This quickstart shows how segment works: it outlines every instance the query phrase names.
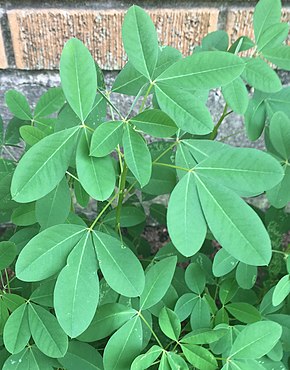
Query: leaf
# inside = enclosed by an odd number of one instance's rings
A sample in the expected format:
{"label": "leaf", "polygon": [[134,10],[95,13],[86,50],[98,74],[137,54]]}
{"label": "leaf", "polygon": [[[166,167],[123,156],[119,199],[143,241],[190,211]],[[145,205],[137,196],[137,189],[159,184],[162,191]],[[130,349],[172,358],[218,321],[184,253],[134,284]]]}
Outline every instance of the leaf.
{"label": "leaf", "polygon": [[71,38],[65,45],[62,52],[60,60],[60,75],[62,87],[66,99],[74,111],[78,116],[82,122],[84,122],[91,110],[93,106],[95,99],[97,87],[97,77],[94,59],[92,57],[89,51],[81,41],[75,38]]}
{"label": "leaf", "polygon": [[239,114],[243,114],[246,112],[248,105],[249,101],[247,88],[246,87],[244,83],[240,77],[238,77],[238,78],[229,83],[229,84],[222,86],[222,93],[227,103],[231,109],[235,112]]}
{"label": "leaf", "polygon": [[247,59],[245,65],[245,69],[242,76],[250,85],[259,90],[263,92],[270,93],[274,93],[280,91],[282,87],[281,81],[277,75],[266,62],[259,58]]}
{"label": "leaf", "polygon": [[159,53],[157,62],[153,75],[153,79],[155,79],[163,72],[175,62],[181,59],[182,59],[182,55],[180,51],[170,46],[163,46],[159,47]]}
{"label": "leaf", "polygon": [[[131,227],[140,224],[144,222],[146,218],[146,216],[143,210],[134,206],[123,206],[121,210],[120,219],[120,226],[123,227]],[[104,223],[108,224],[113,227],[115,226],[116,220],[116,208],[111,211],[107,213],[103,220]]]}
{"label": "leaf", "polygon": [[140,297],[140,309],[145,310],[153,306],[161,300],[164,296],[169,288],[175,271],[177,259],[176,256],[172,256],[163,259],[154,265],[146,272],[145,279],[145,286]]}
{"label": "leaf", "polygon": [[197,53],[176,62],[159,76],[156,80],[157,85],[161,82],[168,84],[177,88],[192,89],[211,89],[229,83],[238,77],[244,69],[244,63],[240,58],[232,54],[220,51],[207,52]]}
{"label": "leaf", "polygon": [[75,181],[74,184],[74,189],[76,200],[79,205],[84,208],[87,207],[88,203],[89,203],[90,197],[85,190],[84,190],[79,181]]}
{"label": "leaf", "polygon": [[16,257],[17,253],[17,249],[15,243],[14,243],[10,241],[3,241],[1,242],[0,243],[0,270],[2,270],[10,266]]}
{"label": "leaf", "polygon": [[62,89],[59,87],[52,87],[41,96],[38,102],[34,111],[34,119],[38,117],[45,117],[60,110],[64,104],[65,102],[65,98]]}
{"label": "leaf", "polygon": [[255,93],[257,93],[256,89],[253,99],[250,100],[247,110],[245,113],[245,126],[247,135],[250,140],[253,141],[257,140],[261,135],[263,131],[265,125],[266,117],[266,105],[264,101],[264,97],[255,98]]}
{"label": "leaf", "polygon": [[286,23],[276,23],[278,24],[274,24],[266,29],[261,36],[259,40],[258,47],[258,51],[263,52],[263,54],[265,49],[267,53],[267,49],[277,47],[275,46],[280,46],[281,43],[287,38],[289,30],[289,25]]}
{"label": "leaf", "polygon": [[4,328],[3,336],[3,340],[6,348],[10,353],[15,354],[20,352],[24,349],[28,342],[31,336],[31,334],[28,319],[28,313],[27,304],[23,304],[15,310],[9,317]]}
{"label": "leaf", "polygon": [[28,145],[32,146],[44,138],[46,135],[45,133],[36,127],[35,126],[23,125],[25,126],[21,126],[19,130],[20,134],[23,139]]}
{"label": "leaf", "polygon": [[130,370],[146,370],[155,362],[162,352],[162,348],[156,345],[154,345],[144,354],[142,354],[136,357],[131,366]]}
{"label": "leaf", "polygon": [[201,46],[203,51],[215,51],[213,50],[227,51],[229,42],[229,37],[227,33],[223,30],[217,30],[206,35],[202,40],[202,44]]}
{"label": "leaf", "polygon": [[159,137],[170,137],[175,134],[178,128],[173,120],[165,113],[157,109],[148,109],[134,117],[130,118],[130,122],[134,125],[140,130],[152,136]]}
{"label": "leaf", "polygon": [[11,313],[12,312],[13,312],[26,301],[24,298],[16,294],[7,293],[1,297],[5,305]]}
{"label": "leaf", "polygon": [[187,173],[184,169],[192,170],[197,164],[197,163],[192,154],[189,148],[186,146],[181,142],[177,147],[177,149],[175,155],[175,165],[181,169],[176,168],[176,172],[179,179],[179,180],[187,174]]}
{"label": "leaf", "polygon": [[137,96],[142,87],[145,91],[145,86],[148,82],[148,79],[136,69],[134,68],[132,63],[129,61],[119,73],[116,79],[113,84],[112,88],[112,92],[121,93],[121,94]]}
{"label": "leaf", "polygon": [[290,70],[290,47],[285,45],[284,45],[269,49],[263,51],[263,56],[278,67],[288,71]]}
{"label": "leaf", "polygon": [[33,340],[38,348],[42,352],[46,355],[53,358],[63,357],[68,349],[68,339],[54,316],[46,310],[40,306],[30,303],[28,307],[29,323],[30,328]]}
{"label": "leaf", "polygon": [[234,269],[238,263],[238,261],[230,254],[223,248],[221,248],[215,255],[212,268],[214,276],[219,277],[226,275]]}
{"label": "leaf", "polygon": [[[206,220],[215,238],[225,250],[238,260],[248,264],[257,266],[262,265],[267,265],[271,258],[271,243],[268,235],[260,219],[254,211],[250,208],[233,192],[219,184],[215,183],[208,179],[201,178],[197,176],[197,186],[203,212]],[[239,248],[234,247],[239,244]]]}
{"label": "leaf", "polygon": [[222,328],[217,328],[213,330],[211,329],[198,329],[191,332],[185,335],[180,341],[181,343],[186,344],[192,345],[193,344],[208,344],[216,342],[218,340],[223,337],[228,333],[228,329]]}
{"label": "leaf", "polygon": [[288,87],[284,87],[277,93],[266,96],[264,100],[266,105],[268,118],[269,117],[271,119],[274,113],[280,111],[284,112],[288,117],[290,113],[290,100],[289,102],[290,94],[290,88]]}
{"label": "leaf", "polygon": [[246,36],[241,36],[234,42],[228,50],[228,52],[235,54],[239,53],[240,52],[248,50],[255,46],[254,42],[248,37]]}
{"label": "leaf", "polygon": [[54,278],[50,280],[46,280],[37,287],[33,292],[30,297],[30,300],[38,304],[43,306],[52,307],[54,306],[53,299],[53,293],[55,286],[56,281]]}
{"label": "leaf", "polygon": [[238,335],[232,346],[230,353],[230,358],[237,359],[256,359],[261,357],[269,352],[275,345],[281,336],[282,332],[282,329],[280,325],[274,322],[270,321],[260,321],[255,323],[247,325]]}
{"label": "leaf", "polygon": [[277,306],[285,300],[286,298],[290,293],[290,274],[283,276],[278,282],[275,287],[273,294],[272,301],[273,306]]}
{"label": "leaf", "polygon": [[122,28],[122,37],[125,50],[132,65],[141,73],[149,79],[152,75],[156,65],[158,57],[158,41],[156,31],[153,23],[149,15],[141,8],[138,6],[134,5],[130,7],[125,16]]}
{"label": "leaf", "polygon": [[3,367],[4,370],[13,370],[11,369],[20,370],[28,370],[26,369],[33,370],[52,370],[52,366],[55,365],[52,359],[46,356],[36,348],[35,344],[24,349],[19,353],[11,356],[7,359]]}
{"label": "leaf", "polygon": [[272,205],[277,208],[283,208],[290,200],[289,186],[290,184],[290,166],[285,164],[282,167],[284,171],[284,177],[282,181],[277,185],[271,189],[267,191],[267,197],[271,205]]}
{"label": "leaf", "polygon": [[185,280],[186,284],[190,290],[197,294],[202,294],[205,288],[206,282],[206,276],[203,270],[199,265],[198,263],[194,262],[189,265],[188,265],[185,271]]}
{"label": "leaf", "polygon": [[144,274],[143,269],[139,261],[132,251],[117,239],[111,236],[98,231],[93,231],[93,242],[95,246],[98,258],[100,268],[108,284],[117,292],[127,297],[136,297],[140,295],[144,287]]}
{"label": "leaf", "polygon": [[185,90],[179,89],[174,86],[158,83],[155,87],[155,92],[160,108],[171,117],[179,128],[193,134],[199,134],[201,135],[210,133],[213,129],[213,122],[210,114],[204,103],[200,101],[191,93]]}
{"label": "leaf", "polygon": [[78,340],[89,342],[93,342],[107,337],[122,326],[134,316],[136,315],[137,311],[130,307],[123,305],[119,303],[107,303],[99,306],[96,312],[92,321],[89,326],[78,338]]}
{"label": "leaf", "polygon": [[123,137],[124,156],[128,167],[143,188],[149,181],[151,176],[152,166],[152,162],[150,153],[146,144],[143,138],[128,124],[126,124]]}
{"label": "leaf", "polygon": [[188,172],[179,182],[174,189],[171,194],[168,206],[167,219],[168,232],[174,245],[181,254],[188,257],[193,255],[199,250],[203,243],[206,235],[207,227],[202,212],[198,197],[194,178],[191,172]]}
{"label": "leaf", "polygon": [[183,358],[182,359],[181,354],[178,354],[174,352],[167,352],[167,360],[172,370],[177,370],[181,369],[188,370],[189,368],[187,364]]}
{"label": "leaf", "polygon": [[128,370],[133,360],[138,356],[142,349],[142,328],[141,321],[139,316],[136,316],[122,326],[117,332],[112,335],[107,344],[104,351],[104,370]]}
{"label": "leaf", "polygon": [[253,21],[254,27],[254,31],[256,43],[258,44],[260,43],[260,39],[263,34],[266,30],[266,29],[275,24],[280,22],[281,14],[281,4],[280,0],[260,0],[255,8]]}
{"label": "leaf", "polygon": [[60,131],[46,137],[38,143],[33,146],[21,159],[17,166],[12,180],[11,189],[12,196],[15,201],[23,203],[33,201],[42,197],[50,192],[62,179],[67,169],[74,149],[74,145],[79,129],[80,128],[72,128],[66,130]]}
{"label": "leaf", "polygon": [[175,312],[166,307],[163,307],[160,312],[159,314],[159,318],[158,322],[161,329],[166,336],[175,341],[178,341],[181,331],[181,326],[180,321],[178,317]]}
{"label": "leaf", "polygon": [[244,323],[248,324],[256,322],[261,320],[262,319],[261,315],[257,309],[253,306],[247,303],[243,302],[238,302],[240,303],[232,303],[228,304],[225,306],[229,313],[233,316],[238,320]]}
{"label": "leaf", "polygon": [[290,156],[290,120],[285,113],[281,112],[276,112],[272,117],[270,124],[270,140],[276,151],[280,154],[283,159],[287,160]]}
{"label": "leaf", "polygon": [[101,356],[97,350],[93,347],[85,343],[81,343],[77,341],[71,341],[69,344],[68,349],[64,357],[57,359],[63,367],[72,370],[78,370],[82,369],[89,370],[103,370],[103,361]]}
{"label": "leaf", "polygon": [[15,90],[10,90],[5,93],[5,101],[10,111],[18,118],[22,120],[31,120],[32,118],[32,114],[28,103],[27,100],[24,95],[23,95],[19,92]]}
{"label": "leaf", "polygon": [[106,200],[113,192],[115,185],[115,172],[112,160],[112,158],[108,156],[100,158],[96,158],[89,155],[90,141],[90,134],[85,130],[82,135],[79,142],[76,154],[76,165],[79,181],[87,193],[93,198],[97,200]]}
{"label": "leaf", "polygon": [[32,203],[27,203],[19,205],[13,212],[11,217],[11,221],[16,225],[21,226],[27,226],[32,225],[36,223],[35,210],[35,204],[34,202]]}
{"label": "leaf", "polygon": [[195,161],[196,162],[200,162],[205,159],[211,156],[212,155],[217,153],[217,151],[229,149],[227,145],[217,141],[208,140],[188,139],[186,140],[182,140],[182,144],[184,144],[189,150],[191,154]]}
{"label": "leaf", "polygon": [[57,279],[54,291],[54,307],[58,321],[65,333],[72,338],[75,338],[86,330],[91,322],[95,314],[99,298],[99,282],[97,272],[97,263],[94,248],[92,241],[91,235],[88,231],[74,248],[68,257],[66,266],[61,271]]}
{"label": "leaf", "polygon": [[0,335],[4,334],[3,333],[4,328],[7,321],[9,317],[9,313],[8,309],[5,304],[3,300],[4,299],[0,299]]}
{"label": "leaf", "polygon": [[198,297],[199,296],[193,293],[186,293],[180,297],[176,303],[174,310],[181,322],[185,320],[185,319],[189,317],[197,301]]}
{"label": "leaf", "polygon": [[257,277],[258,274],[257,267],[246,264],[240,262],[237,267],[236,272],[236,279],[239,285],[242,289],[251,289],[255,284]]}
{"label": "leaf", "polygon": [[182,345],[181,346],[182,350],[187,360],[198,369],[214,370],[217,369],[217,362],[214,356],[207,349],[200,346],[184,344]]}
{"label": "leaf", "polygon": [[35,210],[35,214],[37,221],[41,226],[43,230],[44,229],[55,225],[64,223],[68,216],[70,211],[71,205],[71,197],[70,190],[65,176],[53,191],[42,198],[36,201]]}
{"label": "leaf", "polygon": [[[221,370],[246,370],[250,369],[261,370],[265,370],[266,368],[264,366],[265,361],[259,360],[259,361],[251,359],[238,360],[232,359],[234,360],[227,361]],[[271,370],[272,370],[272,366],[271,365]],[[263,361],[263,365],[261,364]]]}
{"label": "leaf", "polygon": [[110,122],[105,122],[98,126],[94,132],[92,136],[90,147],[90,155],[96,157],[103,157],[111,153],[117,146],[121,142],[123,131],[123,125],[124,125],[122,121],[108,121]]}
{"label": "leaf", "polygon": [[44,230],[29,241],[21,252],[16,263],[16,274],[18,279],[25,281],[37,281],[45,279],[55,274],[65,266],[67,257],[69,253],[82,237],[86,230],[83,226],[75,225],[56,225]]}
{"label": "leaf", "polygon": [[210,328],[211,324],[210,325],[211,318],[211,314],[210,307],[208,303],[205,299],[205,297],[202,298],[199,296],[196,301],[196,303],[193,308],[190,319],[190,323],[192,330],[203,328]]}

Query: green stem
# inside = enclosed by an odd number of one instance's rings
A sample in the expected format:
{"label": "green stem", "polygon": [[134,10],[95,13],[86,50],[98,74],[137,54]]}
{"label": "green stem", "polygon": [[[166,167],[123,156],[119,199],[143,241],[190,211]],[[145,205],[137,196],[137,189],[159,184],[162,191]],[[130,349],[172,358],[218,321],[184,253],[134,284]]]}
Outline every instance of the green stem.
{"label": "green stem", "polygon": [[141,106],[139,110],[139,114],[140,113],[144,110],[145,104],[152,88],[155,85],[151,83],[149,86],[149,87],[145,95],[141,104]]}
{"label": "green stem", "polygon": [[89,228],[90,231],[92,231],[97,222],[105,212],[108,208],[118,196],[119,194],[119,192],[117,192],[110,200],[98,215]]}
{"label": "green stem", "polygon": [[148,327],[151,332],[153,336],[156,340],[158,344],[162,349],[163,347],[163,346],[159,339],[153,330],[151,326],[146,320],[140,311],[138,313],[139,316],[143,321],[147,327]]}
{"label": "green stem", "polygon": [[216,138],[218,131],[219,128],[221,124],[225,118],[226,116],[233,112],[227,112],[228,107],[227,103],[224,108],[223,112],[219,120],[213,130],[210,136],[210,140],[214,140]]}
{"label": "green stem", "polygon": [[280,254],[284,256],[286,259],[288,256],[288,254],[282,251],[277,250],[273,249],[272,248],[272,252],[275,253]]}
{"label": "green stem", "polygon": [[179,143],[175,142],[170,146],[156,158],[153,162],[153,164],[155,163],[160,159],[168,152],[172,149]]}
{"label": "green stem", "polygon": [[5,271],[6,282],[5,286],[7,286],[8,293],[11,293],[10,285],[8,273],[6,268],[4,271]]}
{"label": "green stem", "polygon": [[111,101],[106,94],[105,94],[99,89],[97,90],[108,103],[115,111],[120,117],[122,120],[126,120],[125,119],[121,113],[118,109]]}
{"label": "green stem", "polygon": [[135,106],[142,93],[143,89],[146,84],[142,86],[135,98],[128,112],[128,114],[127,114],[125,119],[127,120],[128,118]]}
{"label": "green stem", "polygon": [[188,172],[192,172],[192,169],[185,168],[169,164],[165,163],[158,162],[156,163],[153,162],[153,165],[164,166],[164,167],[168,167],[184,171]]}
{"label": "green stem", "polygon": [[120,231],[120,221],[122,205],[124,197],[125,186],[126,184],[126,179],[128,168],[126,163],[124,160],[123,167],[123,171],[121,172],[119,190],[119,194],[117,207],[116,212],[116,223],[115,227],[116,231]]}

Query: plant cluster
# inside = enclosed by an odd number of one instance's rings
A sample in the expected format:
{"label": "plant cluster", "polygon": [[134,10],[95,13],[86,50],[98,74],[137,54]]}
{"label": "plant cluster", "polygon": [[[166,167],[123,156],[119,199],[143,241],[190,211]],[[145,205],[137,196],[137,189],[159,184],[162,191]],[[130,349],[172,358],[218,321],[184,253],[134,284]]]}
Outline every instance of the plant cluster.
{"label": "plant cluster", "polygon": [[[83,43],[75,38],[65,43],[60,62],[61,87],[50,89],[42,95],[33,112],[23,94],[12,89],[4,97],[13,117],[1,135],[2,156],[0,160],[0,215],[2,223],[12,223],[1,237],[0,250],[1,289],[0,294],[0,364],[4,370],[97,370],[189,369],[212,370],[282,370],[288,368],[290,351],[290,249],[285,234],[290,228],[290,216],[285,210],[290,198],[290,87],[284,87],[272,66],[290,71],[290,47],[285,44],[290,26],[281,22],[281,4],[279,0],[260,0],[254,11],[254,41],[244,35],[231,44],[225,31],[209,33],[189,57],[184,57],[173,47],[159,45],[155,28],[148,14],[138,6],[131,6],[125,17],[121,33],[128,61],[116,79],[111,90],[107,90],[102,72]],[[224,118],[233,112],[244,116],[247,135],[253,141],[264,135],[267,151],[233,147],[216,138]],[[154,253],[142,233],[149,217],[167,227],[171,241]],[[219,120],[215,125],[206,105],[210,89],[220,88],[226,104]],[[111,100],[111,93],[135,96],[133,104],[125,116]],[[266,210],[252,205],[248,200],[265,193],[270,205]],[[20,160],[14,159],[13,148],[23,140],[26,148]],[[93,204],[97,210],[94,219],[89,218],[85,208]],[[170,194],[168,205],[159,197]],[[253,95],[249,95],[247,85],[253,89]],[[147,144],[148,135],[155,139]],[[106,119],[108,110],[112,120]]]}

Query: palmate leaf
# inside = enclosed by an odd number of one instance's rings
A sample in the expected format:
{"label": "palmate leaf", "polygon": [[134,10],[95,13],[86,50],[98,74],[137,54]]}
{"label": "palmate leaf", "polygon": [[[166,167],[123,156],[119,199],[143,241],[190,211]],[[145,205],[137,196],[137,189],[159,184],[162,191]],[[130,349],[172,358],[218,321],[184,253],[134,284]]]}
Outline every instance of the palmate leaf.
{"label": "palmate leaf", "polygon": [[250,265],[267,265],[271,257],[271,244],[269,236],[261,220],[253,210],[231,190],[207,178],[201,177],[196,175],[196,180],[198,192],[203,212],[208,225],[217,241],[225,248],[225,250],[238,260]]}
{"label": "palmate leaf", "polygon": [[89,51],[81,41],[75,38],[71,38],[65,45],[62,52],[60,62],[60,75],[63,91],[66,98],[71,107],[78,116],[82,122],[84,122],[91,110],[95,99],[97,87],[97,77],[94,59],[92,57]]}
{"label": "palmate leaf", "polygon": [[47,194],[54,189],[57,184],[61,181],[68,167],[74,148],[77,136],[79,131],[79,127],[75,127],[52,134],[46,137],[31,148],[21,159],[14,173],[11,186],[11,193],[14,200],[23,203],[39,199]]}
{"label": "palmate leaf", "polygon": [[60,273],[57,279],[54,291],[54,307],[58,321],[65,332],[72,338],[76,337],[86,330],[92,320],[96,310],[99,298],[99,282],[97,272],[98,267],[91,234],[87,232],[74,248],[67,258],[67,263]]}
{"label": "palmate leaf", "polygon": [[86,231],[85,227],[71,224],[71,225],[65,224],[67,225],[56,225],[44,230],[29,241],[25,247],[21,252],[16,263],[16,274],[18,278],[24,281],[39,281],[47,278],[55,274],[65,266],[67,257],[69,253],[78,242]]}
{"label": "palmate leaf", "polygon": [[122,28],[122,37],[125,50],[132,65],[141,73],[149,79],[152,75],[156,65],[158,57],[158,41],[156,31],[153,23],[149,15],[142,9],[138,6],[135,5],[130,7],[126,14]]}
{"label": "palmate leaf", "polygon": [[207,52],[197,53],[178,61],[162,73],[156,80],[157,85],[161,82],[178,88],[191,89],[211,89],[229,83],[241,75],[244,69],[244,63],[238,56],[228,53],[220,51]]}

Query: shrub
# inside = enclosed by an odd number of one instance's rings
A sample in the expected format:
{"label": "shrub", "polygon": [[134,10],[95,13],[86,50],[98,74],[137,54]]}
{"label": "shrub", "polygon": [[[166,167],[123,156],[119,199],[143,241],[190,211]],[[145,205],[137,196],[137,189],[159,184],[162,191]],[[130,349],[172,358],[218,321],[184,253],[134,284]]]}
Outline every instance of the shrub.
{"label": "shrub", "polygon": [[[290,257],[285,234],[290,228],[290,219],[284,208],[290,200],[290,87],[282,87],[279,77],[269,63],[290,71],[290,47],[283,44],[288,34],[288,24],[280,23],[281,5],[279,0],[261,0],[255,8],[254,19],[255,41],[243,36],[230,45],[228,35],[223,31],[216,31],[206,36],[190,57],[183,58],[179,51],[169,46],[159,46],[154,25],[146,12],[136,5],[127,11],[122,30],[124,46],[129,60],[116,79],[111,90],[107,90],[102,73],[85,46],[77,39],[70,39],[63,48],[60,64],[61,88],[52,88],[42,95],[32,113],[24,95],[13,90],[6,92],[6,103],[14,116],[1,136],[3,153],[0,164],[1,221],[16,225],[7,229],[0,244],[2,290],[0,298],[1,362],[4,370],[16,369],[119,370],[166,369],[234,370],[287,369],[289,364],[290,342]],[[222,121],[233,112],[244,116],[247,134],[250,140],[256,141],[263,133],[267,150],[232,147],[215,138]],[[149,217],[168,229],[171,242],[154,252],[143,232]],[[209,90],[220,87],[226,103],[219,121],[215,125],[206,105]],[[111,100],[111,92],[135,97],[130,110],[124,114]],[[265,210],[252,205],[249,200],[265,192],[270,206]],[[19,161],[14,159],[11,147],[19,145],[20,139],[25,141],[25,152]],[[246,85],[252,86],[254,93],[250,98]],[[112,119],[106,120],[107,107]],[[96,209],[92,218],[89,209]],[[155,139],[147,143],[148,135]]]}

